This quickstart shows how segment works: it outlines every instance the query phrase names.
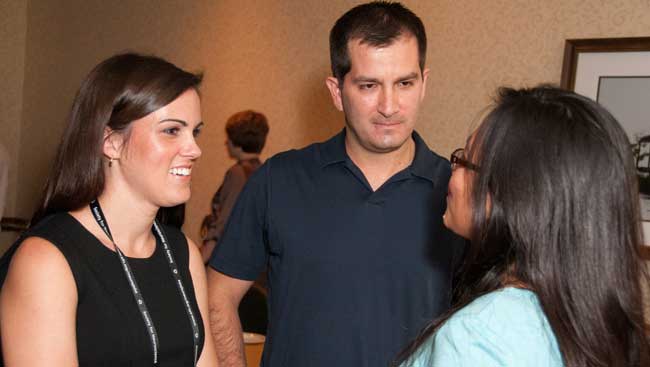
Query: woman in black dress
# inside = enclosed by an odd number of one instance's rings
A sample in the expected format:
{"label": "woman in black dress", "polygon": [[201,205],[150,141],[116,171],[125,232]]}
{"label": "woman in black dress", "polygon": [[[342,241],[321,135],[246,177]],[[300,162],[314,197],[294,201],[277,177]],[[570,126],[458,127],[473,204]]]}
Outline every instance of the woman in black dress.
{"label": "woman in black dress", "polygon": [[12,366],[119,366],[215,366],[217,362],[207,319],[207,297],[203,263],[197,247],[178,230],[154,220],[159,208],[177,205],[189,200],[192,166],[202,153],[194,140],[202,126],[198,86],[202,77],[184,71],[161,58],[122,53],[103,61],[86,77],[77,95],[41,202],[29,229],[6,254],[0,265],[0,274],[3,285],[0,295],[0,321],[4,362]]}

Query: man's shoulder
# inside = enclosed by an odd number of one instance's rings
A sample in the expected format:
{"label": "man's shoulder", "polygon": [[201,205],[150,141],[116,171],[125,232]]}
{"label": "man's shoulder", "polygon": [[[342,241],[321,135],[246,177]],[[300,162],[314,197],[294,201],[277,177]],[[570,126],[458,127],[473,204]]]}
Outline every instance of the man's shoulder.
{"label": "man's shoulder", "polygon": [[298,149],[292,149],[281,152],[274,155],[265,162],[265,164],[271,164],[274,170],[277,167],[284,167],[291,168],[296,166],[294,165],[300,165],[305,164],[310,165],[317,164],[321,159],[321,149],[328,142],[317,142]]}
{"label": "man's shoulder", "polygon": [[451,175],[451,169],[450,162],[445,158],[430,149],[418,133],[414,131],[413,138],[416,144],[416,155],[412,166],[415,173],[421,176],[429,179],[434,182],[440,182],[445,188]]}
{"label": "man's shoulder", "polygon": [[425,161],[434,165],[446,166],[446,167],[450,166],[449,160],[445,158],[440,155],[436,152],[431,149],[427,146],[424,147],[427,148],[422,150],[423,153],[423,157]]}
{"label": "man's shoulder", "polygon": [[433,151],[429,149],[427,158],[428,164],[431,168],[434,173],[434,178],[442,178],[446,180],[450,179],[451,173],[451,166],[449,161],[445,158],[439,155]]}

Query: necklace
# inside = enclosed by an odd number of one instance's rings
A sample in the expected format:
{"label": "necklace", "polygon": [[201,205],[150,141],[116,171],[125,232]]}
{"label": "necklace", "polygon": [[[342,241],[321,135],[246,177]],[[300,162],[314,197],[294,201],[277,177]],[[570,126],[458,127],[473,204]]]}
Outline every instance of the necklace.
{"label": "necklace", "polygon": [[[113,239],[105,217],[101,209],[99,202],[96,198],[89,205],[94,218],[112,243],[130,287],[136,303],[142,316],[146,329],[149,334],[152,347],[154,367],[158,365],[159,346],[157,333],[144,299],[127,259],[122,252]],[[192,327],[193,335],[194,357],[194,362],[193,366],[196,366],[198,354],[199,340],[199,327],[184,286],[175,260],[171,249],[164,233],[158,222],[155,219],[153,224],[154,234],[160,241],[163,247],[169,267],[180,294],[183,300],[188,318]]]}

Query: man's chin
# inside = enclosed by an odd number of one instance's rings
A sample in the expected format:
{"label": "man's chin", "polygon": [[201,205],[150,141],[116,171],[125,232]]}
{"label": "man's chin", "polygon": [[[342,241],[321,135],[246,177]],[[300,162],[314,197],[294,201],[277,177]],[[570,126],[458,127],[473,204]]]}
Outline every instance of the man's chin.
{"label": "man's chin", "polygon": [[400,144],[398,143],[389,143],[391,144],[386,143],[372,144],[368,149],[376,153],[389,153],[397,151],[404,147],[405,143],[405,142]]}
{"label": "man's chin", "polygon": [[410,138],[410,134],[403,136],[399,136],[403,134],[386,134],[381,137],[377,139],[374,139],[371,143],[375,151],[380,152],[387,153],[395,151],[400,149],[406,145]]}

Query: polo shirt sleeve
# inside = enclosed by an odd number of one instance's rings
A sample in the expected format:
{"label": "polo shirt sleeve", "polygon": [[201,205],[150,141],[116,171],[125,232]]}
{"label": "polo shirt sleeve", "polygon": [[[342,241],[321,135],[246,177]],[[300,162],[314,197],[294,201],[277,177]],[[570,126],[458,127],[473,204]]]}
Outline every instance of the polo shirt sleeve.
{"label": "polo shirt sleeve", "polygon": [[254,172],[246,183],[233,208],[222,236],[209,261],[209,265],[216,270],[231,277],[244,280],[255,280],[261,272],[265,270],[268,259],[267,244],[267,215],[270,162],[267,162]]}

